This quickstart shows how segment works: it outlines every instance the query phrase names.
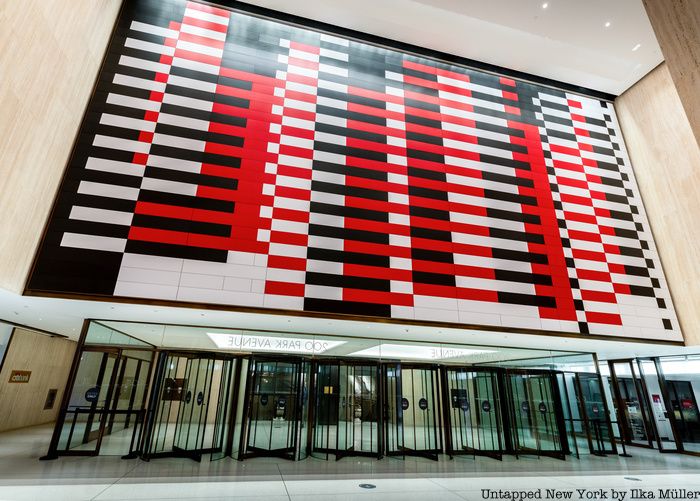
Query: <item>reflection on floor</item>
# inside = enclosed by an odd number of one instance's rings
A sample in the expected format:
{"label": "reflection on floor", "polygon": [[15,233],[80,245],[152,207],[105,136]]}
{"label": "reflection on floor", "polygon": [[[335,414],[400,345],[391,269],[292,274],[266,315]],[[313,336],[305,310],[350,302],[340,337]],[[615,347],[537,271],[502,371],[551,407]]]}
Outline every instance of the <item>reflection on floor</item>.
{"label": "reflection on floor", "polygon": [[[649,489],[678,487],[700,490],[700,458],[673,454],[665,454],[638,448],[628,448],[632,458],[584,456],[580,459],[570,458],[564,461],[548,458],[524,457],[518,460],[507,456],[503,461],[469,456],[453,460],[444,457],[438,462],[420,459],[395,459],[347,458],[337,462],[310,458],[299,462],[260,458],[241,462],[228,459],[212,462],[205,459],[200,463],[183,459],[154,460],[148,463],[137,460],[122,460],[117,457],[63,458],[53,461],[37,461],[46,452],[51,432],[51,426],[41,426],[0,434],[0,500],[70,500],[165,499],[236,500],[253,499],[261,501],[346,499],[381,500],[481,500],[481,488],[505,489],[573,489],[577,487],[626,489],[637,488]],[[362,489],[359,484],[373,484],[375,489]]]}

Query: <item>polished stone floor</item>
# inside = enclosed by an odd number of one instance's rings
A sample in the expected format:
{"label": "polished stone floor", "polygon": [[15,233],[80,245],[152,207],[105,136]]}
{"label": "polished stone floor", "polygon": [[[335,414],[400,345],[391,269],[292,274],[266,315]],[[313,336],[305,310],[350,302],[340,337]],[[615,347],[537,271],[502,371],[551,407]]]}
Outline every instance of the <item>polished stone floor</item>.
{"label": "polished stone floor", "polygon": [[[37,460],[46,453],[51,427],[41,426],[0,434],[0,500],[166,500],[170,499],[211,501],[218,500],[350,500],[464,500],[477,501],[483,499],[481,489],[522,489],[532,491],[543,489],[573,490],[573,499],[578,499],[575,488],[616,489],[629,493],[624,501],[630,500],[631,489],[683,488],[700,490],[700,458],[631,448],[632,458],[584,456],[580,459],[569,458],[565,461],[548,458],[524,457],[517,459],[507,456],[503,461],[468,457],[451,460],[445,457],[436,462],[430,460],[385,458],[381,460],[348,458],[339,461],[310,458],[297,462],[272,459],[233,460],[229,458],[213,462],[205,458],[201,463],[183,459],[163,459],[146,462],[139,460],[124,460],[111,456],[88,458],[71,457],[50,461]],[[371,484],[375,488],[365,489],[359,484]]]}

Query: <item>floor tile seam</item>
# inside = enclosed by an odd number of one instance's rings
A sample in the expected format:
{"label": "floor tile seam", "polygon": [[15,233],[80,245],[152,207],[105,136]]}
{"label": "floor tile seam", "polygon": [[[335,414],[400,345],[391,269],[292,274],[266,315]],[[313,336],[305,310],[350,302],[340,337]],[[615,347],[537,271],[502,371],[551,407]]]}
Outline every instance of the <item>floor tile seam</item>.
{"label": "floor tile seam", "polygon": [[277,465],[277,469],[279,472],[280,478],[283,484],[284,489],[288,499],[291,501],[291,496],[288,490],[285,479],[284,475],[278,463]]}
{"label": "floor tile seam", "polygon": [[126,477],[138,467],[138,463],[135,463],[132,467],[125,472],[122,476],[115,479],[112,483],[107,485],[106,487],[93,497],[92,496],[91,501],[95,501],[103,494],[108,490],[113,487],[118,483],[125,479]]}

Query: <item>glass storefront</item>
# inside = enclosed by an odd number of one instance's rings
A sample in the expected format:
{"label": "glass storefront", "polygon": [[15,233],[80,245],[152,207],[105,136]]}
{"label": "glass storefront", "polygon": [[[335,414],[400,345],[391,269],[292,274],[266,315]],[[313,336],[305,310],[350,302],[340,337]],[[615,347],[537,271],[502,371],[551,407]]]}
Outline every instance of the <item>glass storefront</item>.
{"label": "glass storefront", "polygon": [[441,456],[482,455],[501,460],[504,454],[565,458],[593,454],[603,456],[617,453],[620,442],[672,451],[700,452],[700,421],[695,390],[700,386],[700,359],[689,357],[612,360],[599,366],[593,354],[503,347],[458,345],[307,334],[100,321],[88,324],[69,379],[68,394],[59,418],[48,457],[64,455],[116,455],[151,460],[164,457],[184,457],[199,461],[205,459],[275,457],[296,460],[308,457],[341,459],[348,456],[420,456],[436,460]]}

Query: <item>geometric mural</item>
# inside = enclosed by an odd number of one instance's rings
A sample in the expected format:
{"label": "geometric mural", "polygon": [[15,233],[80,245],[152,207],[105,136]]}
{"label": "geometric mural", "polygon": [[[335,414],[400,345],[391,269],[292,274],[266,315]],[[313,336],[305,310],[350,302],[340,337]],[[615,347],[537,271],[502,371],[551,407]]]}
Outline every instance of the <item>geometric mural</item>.
{"label": "geometric mural", "polygon": [[613,109],[609,102],[388,49],[192,1],[127,0],[83,122],[27,289],[33,293],[62,293],[125,297],[546,330],[574,333],[679,340],[680,330]]}

